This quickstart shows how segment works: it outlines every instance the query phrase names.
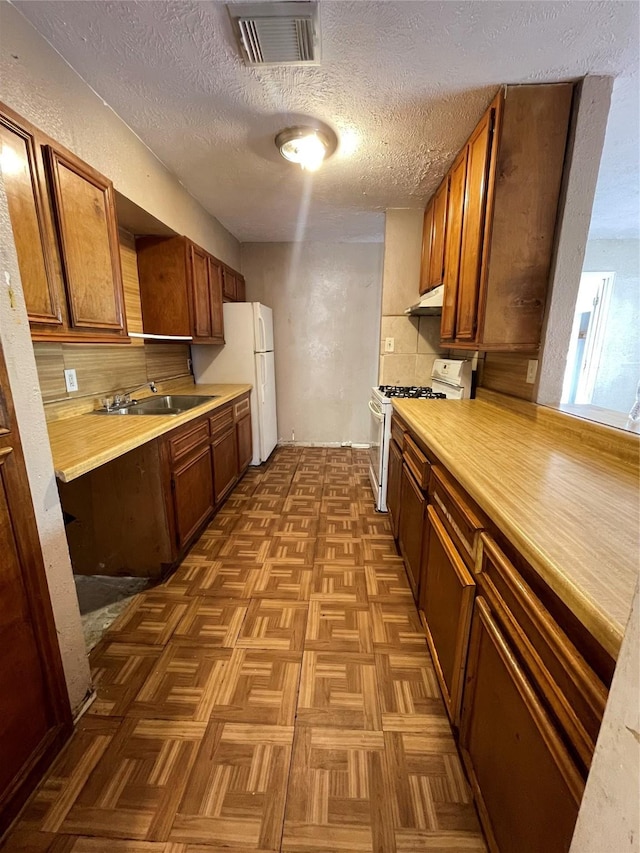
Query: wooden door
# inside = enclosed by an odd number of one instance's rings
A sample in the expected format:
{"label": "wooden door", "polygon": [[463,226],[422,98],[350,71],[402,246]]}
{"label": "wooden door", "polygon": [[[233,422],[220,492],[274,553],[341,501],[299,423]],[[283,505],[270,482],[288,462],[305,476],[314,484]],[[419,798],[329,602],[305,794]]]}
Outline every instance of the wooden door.
{"label": "wooden door", "polygon": [[253,455],[253,448],[251,418],[250,412],[236,423],[237,437],[238,465],[238,474],[242,474],[247,468],[251,462]]}
{"label": "wooden door", "polygon": [[234,272],[230,269],[225,267],[223,270],[223,297],[228,301],[236,301],[236,278]]}
{"label": "wooden door", "polygon": [[192,332],[194,339],[198,338],[209,339],[212,333],[211,301],[210,297],[208,256],[205,251],[191,243],[190,248],[191,274],[191,291],[193,318],[192,323]]}
{"label": "wooden door", "polygon": [[489,171],[493,125],[495,109],[491,108],[485,115],[474,132],[467,146],[467,163],[465,189],[465,202],[462,229],[462,242],[457,305],[456,328],[456,339],[464,341],[472,341],[476,333],[480,285],[483,260],[483,251]]}
{"label": "wooden door", "polygon": [[475,605],[460,734],[460,742],[483,825],[492,850],[502,853],[567,852],[569,848],[583,790],[583,781],[545,709],[520,665],[516,653],[506,638],[483,597],[477,597]]}
{"label": "wooden door", "polygon": [[212,457],[208,443],[172,472],[172,487],[177,545],[179,549],[183,548],[205,522],[213,510],[214,502]]}
{"label": "wooden door", "polygon": [[467,147],[465,147],[454,163],[450,173],[450,180],[446,219],[447,225],[446,229],[444,271],[443,281],[444,285],[443,304],[441,322],[441,338],[446,341],[454,339],[460,263],[463,218],[464,210],[467,157]]}
{"label": "wooden door", "polygon": [[0,350],[0,553],[0,707],[0,836],[10,822],[54,756],[71,732],[71,715],[67,697],[47,584],[21,447],[13,410],[3,358]]}
{"label": "wooden door", "polygon": [[427,502],[425,496],[414,480],[407,466],[403,465],[401,475],[399,533],[399,546],[406,565],[408,577],[415,598],[417,594],[417,589],[421,562],[426,508]]}
{"label": "wooden door", "polygon": [[211,322],[211,338],[220,344],[224,344],[224,331],[222,281],[222,267],[218,261],[209,256],[208,260]]}
{"label": "wooden door", "polygon": [[463,680],[467,656],[475,583],[433,506],[428,506],[427,511],[428,525],[428,543],[420,587],[419,608],[424,613],[427,629],[427,639],[435,665],[436,671],[451,720],[454,724],[458,723]]}
{"label": "wooden door", "polygon": [[7,115],[0,114],[0,168],[2,172],[27,311],[31,323],[61,328],[63,324],[62,306],[63,300],[62,284],[55,247],[42,166],[39,152],[30,133],[22,128]]}
{"label": "wooden door", "polygon": [[449,188],[449,179],[447,175],[436,193],[433,202],[433,218],[431,234],[431,245],[429,261],[429,288],[435,287],[443,283],[445,252],[445,241],[447,217],[447,207]]}
{"label": "wooden door", "polygon": [[126,335],[122,279],[116,213],[111,182],[77,158],[46,146],[52,182],[54,208],[69,310],[69,324],[71,328],[100,335],[107,333]]}
{"label": "wooden door", "polygon": [[421,295],[429,289],[430,260],[431,252],[431,236],[433,221],[433,199],[425,210],[423,225],[422,250],[420,273],[420,286],[419,291]]}
{"label": "wooden door", "polygon": [[233,428],[212,442],[213,454],[215,502],[217,504],[224,499],[237,480],[238,472],[238,458],[236,430]]}
{"label": "wooden door", "polygon": [[390,441],[390,448],[388,470],[387,505],[390,517],[393,534],[395,539],[398,540],[399,530],[400,509],[401,493],[402,465],[402,453],[395,441]]}

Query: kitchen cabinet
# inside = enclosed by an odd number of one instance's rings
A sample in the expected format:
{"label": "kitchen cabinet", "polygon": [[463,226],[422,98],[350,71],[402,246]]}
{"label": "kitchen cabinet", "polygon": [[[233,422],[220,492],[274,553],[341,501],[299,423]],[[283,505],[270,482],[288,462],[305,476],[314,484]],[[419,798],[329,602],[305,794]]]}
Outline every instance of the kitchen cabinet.
{"label": "kitchen cabinet", "polygon": [[212,455],[211,449],[208,443],[198,449],[182,464],[172,471],[172,488],[176,535],[176,542],[179,550],[183,549],[200,529],[212,513],[215,503],[214,497]]}
{"label": "kitchen cabinet", "polygon": [[0,349],[0,547],[2,554],[0,565],[0,639],[2,646],[0,661],[0,834],[4,832],[72,731],[72,724],[45,572],[20,440],[14,413],[3,356]]}
{"label": "kitchen cabinet", "polygon": [[431,261],[431,237],[433,224],[434,206],[432,201],[427,206],[425,210],[423,222],[422,249],[420,272],[420,284],[419,291],[421,295],[430,289],[429,281]]}
{"label": "kitchen cabinet", "polygon": [[61,301],[62,283],[53,234],[53,229],[47,197],[43,190],[43,180],[44,170],[41,156],[32,134],[0,111],[0,160],[27,311],[30,323],[61,328],[63,324],[63,318]]}
{"label": "kitchen cabinet", "polygon": [[96,334],[112,333],[126,336],[126,326],[117,223],[112,182],[72,155],[49,145],[45,148],[52,184],[52,199],[59,241],[61,259],[67,297],[69,329]]}
{"label": "kitchen cabinet", "polygon": [[433,218],[431,230],[431,244],[429,254],[428,287],[431,289],[442,284],[443,280],[445,251],[445,240],[447,217],[447,206],[449,190],[449,177],[447,176],[436,192],[433,203]]}
{"label": "kitchen cabinet", "polygon": [[112,182],[4,106],[0,105],[0,141],[2,148],[2,168],[32,338],[41,341],[128,343],[116,213]]}
{"label": "kitchen cabinet", "polygon": [[573,97],[573,83],[509,86],[500,91],[480,121],[425,211],[420,288],[421,293],[442,281],[444,285],[441,337],[442,345],[486,351],[535,351],[539,346],[554,245],[557,214]]}
{"label": "kitchen cabinet", "polygon": [[417,598],[418,584],[423,544],[427,500],[406,463],[402,465],[400,491],[399,542],[399,547],[405,562],[409,581],[415,598]]}
{"label": "kitchen cabinet", "polygon": [[514,638],[508,638],[483,597],[478,597],[475,607],[460,737],[463,756],[490,849],[502,853],[522,853],[526,851],[568,851],[584,786],[584,782],[573,761],[548,712],[539,699],[532,683],[522,667]]}
{"label": "kitchen cabinet", "polygon": [[425,567],[420,578],[419,607],[424,615],[427,639],[440,685],[450,718],[454,725],[458,724],[463,681],[467,655],[472,610],[476,584],[455,546],[436,510],[431,505],[427,509],[427,547],[425,551]]}
{"label": "kitchen cabinet", "polygon": [[251,463],[253,456],[253,444],[251,420],[250,399],[251,398],[247,397],[234,405],[234,417],[236,424],[237,447],[238,463],[238,476],[242,475]]}
{"label": "kitchen cabinet", "polygon": [[214,485],[215,499],[216,503],[221,502],[234,486],[238,476],[238,459],[236,430],[233,426],[225,433],[214,439],[212,443],[213,461],[215,476]]}
{"label": "kitchen cabinet", "polygon": [[243,276],[230,268],[225,266],[223,269],[223,295],[224,301],[238,302],[242,302],[246,300],[245,281]]}
{"label": "kitchen cabinet", "polygon": [[152,334],[189,337],[199,343],[224,344],[220,262],[185,237],[140,237],[136,242],[144,332]]}

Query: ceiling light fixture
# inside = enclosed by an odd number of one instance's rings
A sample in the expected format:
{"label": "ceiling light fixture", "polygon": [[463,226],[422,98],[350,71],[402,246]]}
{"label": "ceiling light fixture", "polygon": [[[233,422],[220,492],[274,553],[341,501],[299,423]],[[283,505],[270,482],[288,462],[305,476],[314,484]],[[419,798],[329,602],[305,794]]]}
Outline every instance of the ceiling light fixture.
{"label": "ceiling light fixture", "polygon": [[323,162],[334,153],[337,145],[337,139],[328,132],[309,126],[297,126],[284,129],[275,136],[275,143],[282,156],[288,161],[299,164],[303,170],[312,171],[319,169]]}

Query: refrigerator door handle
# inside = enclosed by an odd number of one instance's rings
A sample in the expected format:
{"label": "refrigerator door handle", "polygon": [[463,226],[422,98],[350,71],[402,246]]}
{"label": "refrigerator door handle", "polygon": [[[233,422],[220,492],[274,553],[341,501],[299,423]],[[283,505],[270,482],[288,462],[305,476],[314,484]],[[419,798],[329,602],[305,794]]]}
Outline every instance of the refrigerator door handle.
{"label": "refrigerator door handle", "polygon": [[265,361],[263,357],[260,361],[261,365],[261,393],[262,403],[266,402],[265,401],[266,373]]}
{"label": "refrigerator door handle", "polygon": [[259,312],[258,319],[260,328],[260,332],[259,351],[263,352],[266,348],[266,331],[265,326],[264,319]]}

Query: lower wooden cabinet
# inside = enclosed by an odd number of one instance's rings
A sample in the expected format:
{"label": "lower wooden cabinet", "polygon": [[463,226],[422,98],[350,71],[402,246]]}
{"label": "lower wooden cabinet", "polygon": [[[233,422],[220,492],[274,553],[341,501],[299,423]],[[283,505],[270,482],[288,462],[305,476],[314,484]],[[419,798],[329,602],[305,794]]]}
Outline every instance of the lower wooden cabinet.
{"label": "lower wooden cabinet", "polygon": [[475,588],[475,582],[454,545],[434,507],[427,507],[428,539],[420,582],[419,607],[424,615],[428,643],[433,659],[442,692],[452,723],[458,724]]}
{"label": "lower wooden cabinet", "polygon": [[230,430],[214,440],[212,444],[215,503],[220,503],[236,483],[238,476],[238,460],[236,431],[234,426]]}
{"label": "lower wooden cabinet", "polygon": [[422,555],[424,528],[427,501],[425,496],[413,477],[408,467],[404,463],[401,474],[399,533],[399,547],[406,564],[407,572],[414,596],[417,597],[418,582]]}
{"label": "lower wooden cabinet", "polygon": [[484,598],[476,599],[460,733],[460,745],[490,849],[500,853],[566,853],[569,849],[583,789],[583,781],[552,721],[521,666],[514,645],[507,640]]}
{"label": "lower wooden cabinet", "polygon": [[214,494],[214,476],[212,464],[212,452],[208,442],[177,469],[172,472],[171,487],[175,521],[177,546],[180,550],[187,544],[211,514],[215,505]]}
{"label": "lower wooden cabinet", "polygon": [[238,471],[241,475],[246,470],[251,462],[253,455],[253,448],[251,418],[250,412],[238,420],[236,425],[237,437]]}
{"label": "lower wooden cabinet", "polygon": [[400,507],[401,497],[402,461],[402,452],[395,441],[391,441],[389,457],[388,470],[387,505],[394,537],[397,541],[399,534]]}

